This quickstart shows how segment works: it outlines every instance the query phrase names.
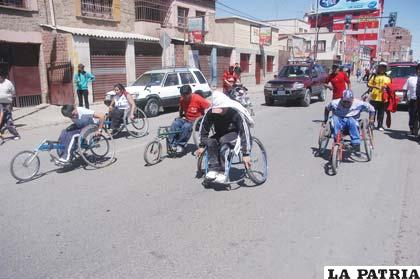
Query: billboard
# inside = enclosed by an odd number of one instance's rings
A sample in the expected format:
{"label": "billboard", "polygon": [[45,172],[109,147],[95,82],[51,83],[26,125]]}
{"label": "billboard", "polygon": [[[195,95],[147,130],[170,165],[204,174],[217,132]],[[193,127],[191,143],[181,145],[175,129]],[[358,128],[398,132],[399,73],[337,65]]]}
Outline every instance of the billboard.
{"label": "billboard", "polygon": [[355,10],[375,10],[380,9],[380,5],[379,0],[318,0],[319,2],[319,13],[324,13],[335,12]]}
{"label": "billboard", "polygon": [[250,42],[254,44],[259,44],[260,42],[260,28],[255,26],[250,26]]}
{"label": "billboard", "polygon": [[267,46],[271,45],[272,41],[272,32],[271,27],[261,27],[260,30],[260,40],[259,38],[260,45],[265,45]]}
{"label": "billboard", "polygon": [[188,38],[190,43],[196,44],[200,44],[204,43],[204,34],[205,24],[204,17],[197,17],[195,18],[189,18],[188,21]]}

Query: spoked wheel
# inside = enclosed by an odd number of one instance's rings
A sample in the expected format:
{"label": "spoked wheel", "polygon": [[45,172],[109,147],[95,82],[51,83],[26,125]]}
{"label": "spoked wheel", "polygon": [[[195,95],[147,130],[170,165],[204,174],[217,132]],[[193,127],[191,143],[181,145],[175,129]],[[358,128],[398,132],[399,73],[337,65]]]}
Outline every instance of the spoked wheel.
{"label": "spoked wheel", "polygon": [[160,162],[162,159],[161,152],[162,154],[162,145],[160,141],[155,140],[155,141],[150,142],[146,147],[144,153],[144,159],[148,166],[154,165]]}
{"label": "spoked wheel", "polygon": [[78,141],[78,152],[82,159],[90,166],[96,168],[100,168],[105,167],[112,163],[115,155],[115,144],[113,140],[112,135],[103,133],[96,136],[96,134],[98,127],[95,125],[89,125],[82,130]]}
{"label": "spoked wheel", "polygon": [[338,169],[340,165],[341,160],[340,155],[340,146],[337,144],[336,144],[332,146],[331,155],[331,163],[332,171],[333,175],[336,175],[338,173]]}
{"label": "spoked wheel", "polygon": [[251,145],[252,146],[250,154],[251,163],[251,167],[245,170],[249,177],[255,184],[259,185],[264,183],[267,179],[268,173],[268,169],[267,154],[265,149],[263,145],[259,139],[253,137]]}
{"label": "spoked wheel", "polygon": [[197,161],[197,178],[201,178],[205,175],[206,175],[207,164],[206,161],[206,151],[204,151],[199,157]]}
{"label": "spoked wheel", "polygon": [[13,177],[19,181],[27,181],[31,180],[35,176],[36,176],[39,170],[40,166],[40,161],[38,157],[35,152],[31,151],[22,151],[15,156],[12,160],[10,166],[10,170]]}
{"label": "spoked wheel", "polygon": [[144,136],[148,134],[149,124],[148,119],[144,111],[140,110],[142,109],[137,108],[136,112],[134,114],[134,119],[130,119],[128,116],[124,121],[125,121],[125,126],[129,134],[134,137],[140,137]]}
{"label": "spoked wheel", "polygon": [[324,153],[328,145],[331,135],[331,125],[328,123],[322,126],[319,134],[318,145],[318,151],[320,155]]}
{"label": "spoked wheel", "polygon": [[367,120],[363,120],[363,121],[360,128],[361,128],[361,137],[363,140],[364,144],[364,148],[367,159],[367,161],[371,161],[373,156],[373,141],[372,137],[373,133],[372,129],[369,129],[368,121]]}

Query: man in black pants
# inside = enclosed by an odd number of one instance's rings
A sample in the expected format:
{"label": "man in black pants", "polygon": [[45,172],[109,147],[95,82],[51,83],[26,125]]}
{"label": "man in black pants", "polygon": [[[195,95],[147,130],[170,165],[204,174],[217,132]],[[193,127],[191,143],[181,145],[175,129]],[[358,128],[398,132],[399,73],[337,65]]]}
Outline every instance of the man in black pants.
{"label": "man in black pants", "polygon": [[[224,94],[220,92],[213,92],[213,101],[211,109],[204,116],[201,126],[200,134],[201,138],[200,147],[196,154],[199,156],[204,152],[204,148],[207,147],[209,166],[209,170],[206,176],[206,180],[213,180],[217,183],[225,183],[227,179],[224,173],[226,160],[225,155],[227,150],[235,148],[239,136],[241,141],[240,146],[242,153],[243,162],[248,169],[250,166],[250,145],[251,139],[249,129],[247,122],[254,123],[246,110],[237,105],[238,103],[232,100]],[[210,130],[213,125],[216,134],[209,138]]]}
{"label": "man in black pants", "polygon": [[420,82],[417,81],[420,79],[420,64],[417,65],[417,76],[410,76],[407,80],[403,87],[404,95],[405,99],[407,100],[409,117],[409,122],[410,134],[416,136],[418,128],[418,122],[416,122],[418,118],[419,112],[418,108],[420,104],[419,100],[420,90]]}

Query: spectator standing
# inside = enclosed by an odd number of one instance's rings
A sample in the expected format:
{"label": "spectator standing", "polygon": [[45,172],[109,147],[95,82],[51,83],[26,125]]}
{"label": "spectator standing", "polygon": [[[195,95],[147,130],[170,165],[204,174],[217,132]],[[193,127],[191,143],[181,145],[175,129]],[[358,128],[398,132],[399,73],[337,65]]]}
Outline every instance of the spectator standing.
{"label": "spectator standing", "polygon": [[339,66],[335,64],[335,65],[332,66],[332,72],[329,76],[326,81],[325,87],[326,87],[333,91],[333,100],[337,99],[341,99],[345,90],[351,88],[351,84],[347,74],[342,71],[339,70]]}
{"label": "spectator standing", "polygon": [[410,135],[414,135],[418,132],[414,130],[417,128],[419,127],[415,127],[415,121],[418,121],[420,113],[419,109],[420,101],[420,81],[419,83],[420,77],[420,63],[417,66],[417,76],[413,76],[409,77],[403,87],[404,94],[406,99],[408,103],[409,123]]}
{"label": "spectator standing", "polygon": [[83,107],[83,101],[86,108],[89,109],[89,102],[88,97],[89,93],[88,88],[88,83],[91,82],[95,81],[95,77],[93,74],[89,73],[84,70],[84,65],[79,63],[78,67],[78,71],[75,75],[74,79],[76,84],[77,90],[78,99],[79,103],[79,107]]}
{"label": "spectator standing", "polygon": [[0,72],[0,139],[3,133],[6,129],[13,135],[15,140],[19,140],[20,136],[16,129],[12,116],[13,102],[13,98],[15,95],[15,90],[14,86],[11,81],[6,78],[8,76],[4,73]]}
{"label": "spectator standing", "polygon": [[240,79],[242,71],[241,67],[240,67],[239,63],[235,63],[234,71],[238,79]]}

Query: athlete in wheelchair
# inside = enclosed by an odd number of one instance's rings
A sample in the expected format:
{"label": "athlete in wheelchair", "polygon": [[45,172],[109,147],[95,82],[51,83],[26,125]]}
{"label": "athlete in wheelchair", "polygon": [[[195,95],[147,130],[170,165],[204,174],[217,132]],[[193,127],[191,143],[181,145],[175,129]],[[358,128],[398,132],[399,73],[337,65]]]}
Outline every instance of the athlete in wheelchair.
{"label": "athlete in wheelchair", "polygon": [[[239,103],[230,99],[227,95],[217,91],[212,94],[213,98],[212,105],[205,115],[201,124],[200,133],[200,144],[196,155],[199,157],[198,166],[200,174],[204,174],[206,182],[213,182],[221,184],[228,184],[233,183],[230,177],[230,169],[236,157],[238,163],[243,163],[247,173],[251,180],[257,184],[261,184],[265,182],[267,174],[267,163],[265,150],[261,143],[258,139],[251,137],[250,128],[254,123],[248,111]],[[215,134],[209,137],[212,127]],[[253,167],[257,167],[262,164],[261,168],[257,170]]]}

